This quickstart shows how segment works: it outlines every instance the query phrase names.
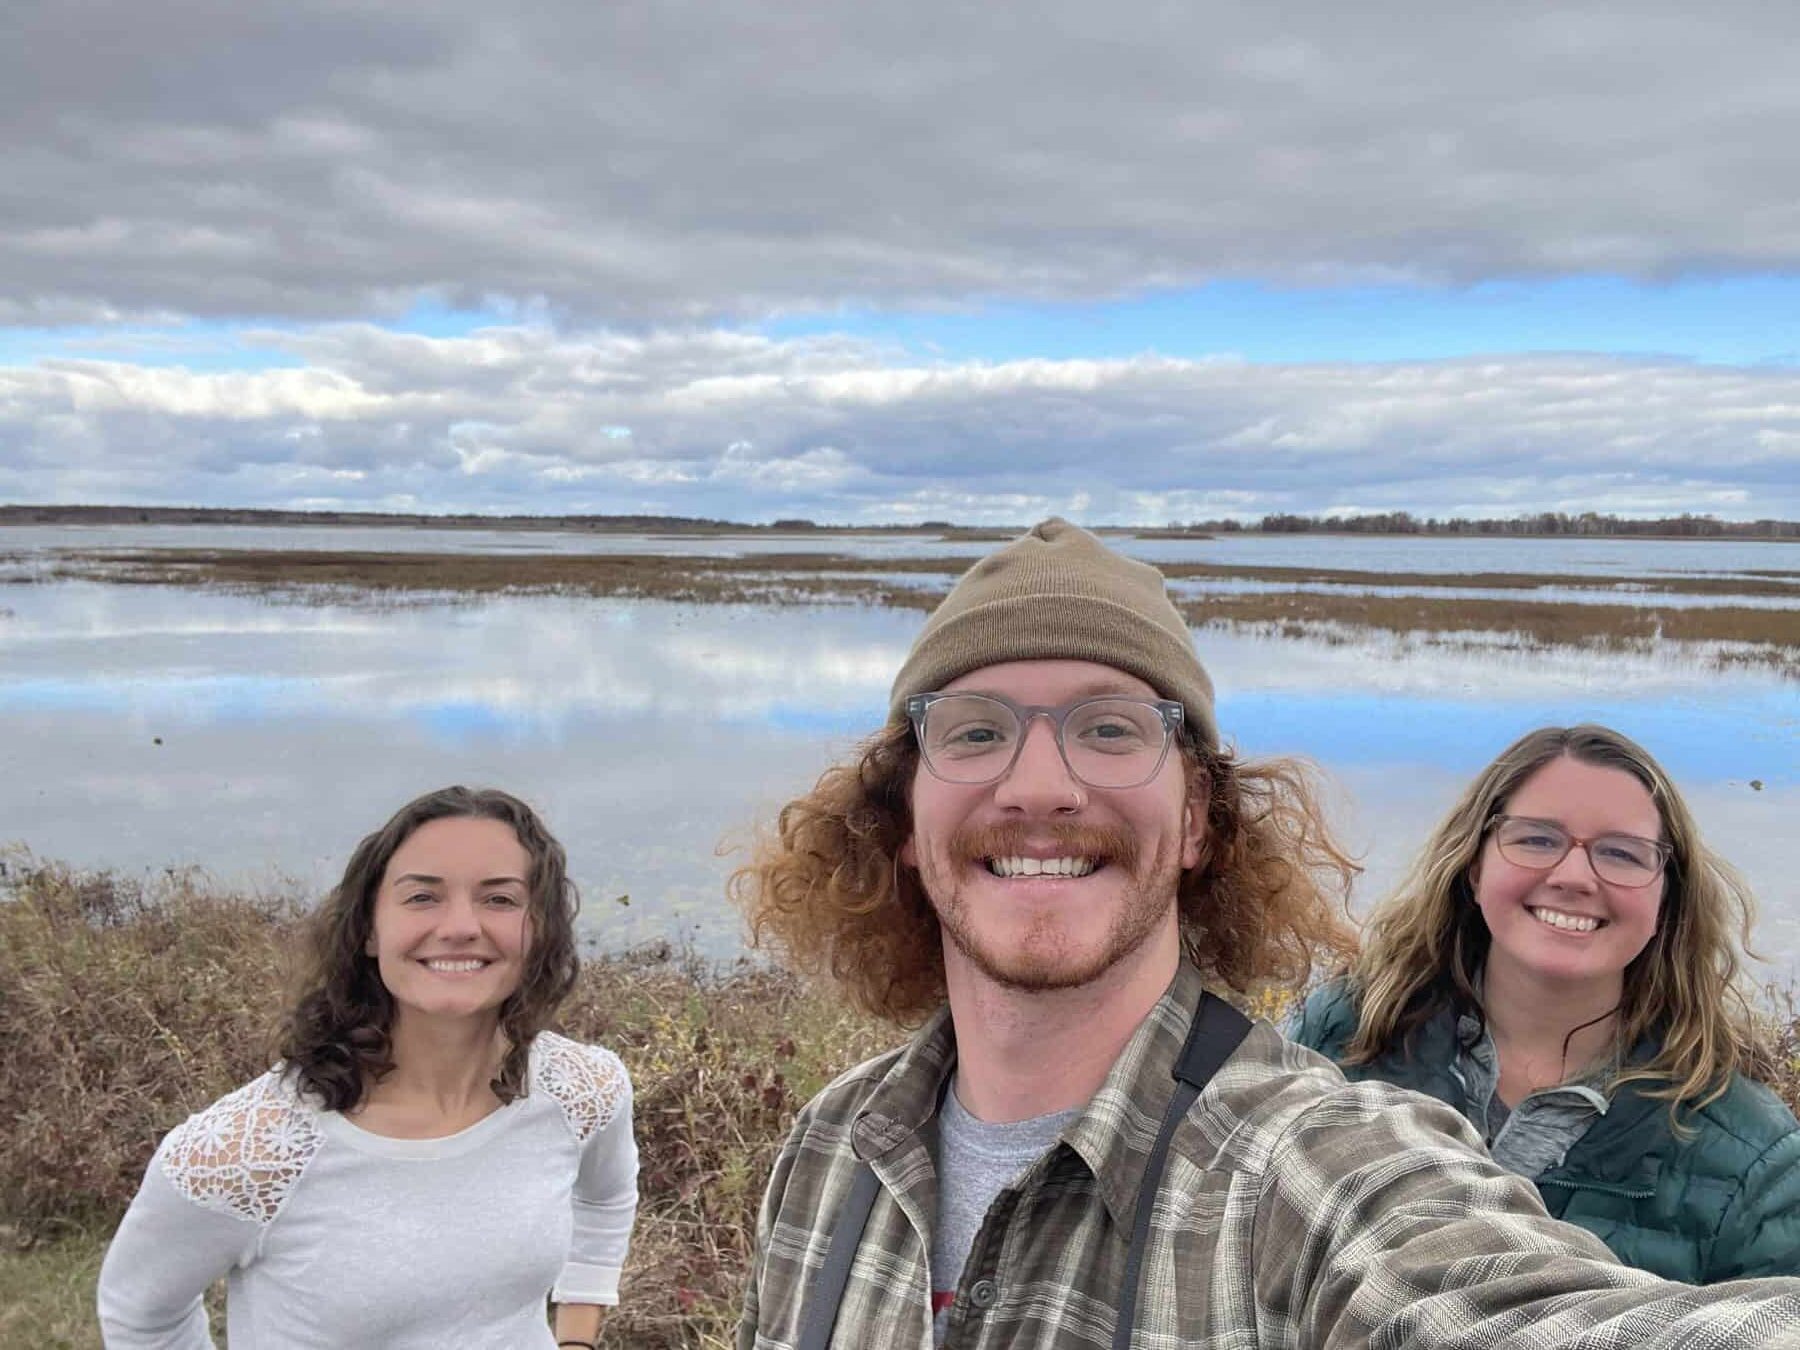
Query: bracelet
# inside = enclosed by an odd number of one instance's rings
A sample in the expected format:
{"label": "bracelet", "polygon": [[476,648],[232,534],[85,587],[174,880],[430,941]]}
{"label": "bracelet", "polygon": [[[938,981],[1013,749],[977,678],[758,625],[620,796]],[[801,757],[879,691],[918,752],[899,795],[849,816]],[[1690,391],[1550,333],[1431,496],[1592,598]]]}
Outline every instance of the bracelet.
{"label": "bracelet", "polygon": [[574,1339],[566,1339],[557,1341],[558,1350],[563,1350],[564,1347],[577,1347],[581,1350],[598,1350],[597,1342]]}

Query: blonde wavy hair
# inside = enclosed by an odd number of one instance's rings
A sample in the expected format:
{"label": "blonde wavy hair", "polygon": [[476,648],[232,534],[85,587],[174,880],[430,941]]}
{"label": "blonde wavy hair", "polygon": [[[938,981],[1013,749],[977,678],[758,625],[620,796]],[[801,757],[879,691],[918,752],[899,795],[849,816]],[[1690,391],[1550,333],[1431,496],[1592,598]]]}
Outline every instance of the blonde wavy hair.
{"label": "blonde wavy hair", "polygon": [[1734,1071],[1766,1077],[1771,1068],[1739,977],[1755,917],[1754,899],[1742,875],[1703,844],[1696,822],[1676,786],[1647,751],[1609,727],[1586,725],[1540,728],[1518,739],[1482,771],[1429,838],[1404,881],[1371,912],[1350,978],[1360,1004],[1359,1025],[1344,1054],[1346,1064],[1366,1064],[1402,1045],[1416,1028],[1446,1008],[1486,1018],[1475,984],[1491,941],[1469,877],[1492,823],[1523,784],[1542,767],[1561,757],[1628,773],[1648,790],[1659,811],[1665,841],[1672,847],[1656,935],[1625,970],[1616,1041],[1626,1053],[1648,1034],[1661,1039],[1654,1058],[1625,1066],[1613,1085],[1640,1079],[1655,1084],[1645,1095],[1699,1108],[1725,1092]]}
{"label": "blonde wavy hair", "polygon": [[[917,1025],[945,998],[941,929],[915,871],[897,861],[911,830],[910,791],[919,760],[910,726],[893,722],[864,743],[856,760],[828,768],[809,794],[790,802],[755,846],[751,861],[731,874],[727,890],[746,915],[753,945],[777,949],[794,970],[829,977],[859,1009],[903,1026]],[[1347,919],[1348,887],[1360,868],[1335,842],[1325,824],[1312,771],[1293,759],[1238,762],[1228,753],[1208,753],[1185,737],[1179,743],[1192,798],[1206,797],[1208,826],[1200,865],[1183,874],[1177,895],[1183,948],[1210,982],[1245,995],[1275,986],[1300,987],[1318,964],[1345,961],[1356,947]]]}

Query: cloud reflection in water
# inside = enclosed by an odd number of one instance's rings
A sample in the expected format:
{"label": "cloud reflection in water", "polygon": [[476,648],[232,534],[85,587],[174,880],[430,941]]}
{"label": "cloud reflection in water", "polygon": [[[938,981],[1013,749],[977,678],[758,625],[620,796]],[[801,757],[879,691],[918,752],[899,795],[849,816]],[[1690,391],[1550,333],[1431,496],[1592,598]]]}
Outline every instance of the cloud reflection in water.
{"label": "cloud reflection in water", "polygon": [[[585,923],[601,942],[680,934],[717,953],[733,951],[738,927],[719,890],[731,860],[714,856],[721,835],[740,840],[885,715],[888,684],[923,616],[868,607],[764,608],[508,596],[399,607],[280,605],[214,592],[67,583],[12,587],[0,636],[0,739],[9,766],[0,778],[0,836],[74,863],[138,869],[197,863],[225,877],[290,875],[314,890],[326,884],[353,843],[410,794],[451,781],[507,785],[537,802],[568,845],[589,903]],[[1369,858],[1368,894],[1388,883],[1466,778],[1518,732],[1548,722],[1603,720],[1646,742],[1692,794],[1709,833],[1757,882],[1766,907],[1765,946],[1786,949],[1800,849],[1787,825],[1800,801],[1800,687],[1757,669],[1721,673],[1677,652],[1616,655],[1509,648],[1452,651],[1385,635],[1339,645],[1208,631],[1199,634],[1228,737],[1247,753],[1308,753],[1340,781],[1345,829]]]}

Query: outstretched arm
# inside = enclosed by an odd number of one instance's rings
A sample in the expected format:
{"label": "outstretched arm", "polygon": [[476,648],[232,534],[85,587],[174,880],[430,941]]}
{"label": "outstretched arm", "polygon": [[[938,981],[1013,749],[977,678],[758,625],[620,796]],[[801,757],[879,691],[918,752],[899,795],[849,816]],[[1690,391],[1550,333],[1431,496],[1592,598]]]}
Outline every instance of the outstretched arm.
{"label": "outstretched arm", "polygon": [[1379,1085],[1365,1084],[1333,1092],[1296,1122],[1273,1153],[1258,1211],[1255,1266],[1258,1300],[1298,1343],[1321,1347],[1407,1347],[1411,1350],[1446,1350],[1467,1346],[1611,1350],[1644,1346],[1792,1346],[1800,1332],[1800,1280],[1766,1280],[1695,1288],[1622,1266],[1592,1234],[1547,1217],[1532,1185],[1491,1163],[1461,1117],[1447,1107]]}

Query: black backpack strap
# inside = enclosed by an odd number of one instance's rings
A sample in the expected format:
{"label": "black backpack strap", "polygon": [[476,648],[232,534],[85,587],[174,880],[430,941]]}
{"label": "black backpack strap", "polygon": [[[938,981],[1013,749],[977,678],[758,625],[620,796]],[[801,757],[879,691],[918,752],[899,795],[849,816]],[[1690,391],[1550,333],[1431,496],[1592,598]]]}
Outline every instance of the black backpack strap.
{"label": "black backpack strap", "polygon": [[1147,1244],[1154,1201],[1165,1168],[1172,1135],[1206,1084],[1237,1048],[1252,1027],[1250,1021],[1229,1004],[1209,993],[1203,993],[1190,1027],[1188,1037],[1171,1073],[1177,1083],[1148,1159],[1138,1193],[1112,1346],[1114,1350],[1128,1350],[1134,1330],[1144,1251]]}
{"label": "black backpack strap", "polygon": [[[1210,993],[1203,993],[1184,1045],[1171,1073],[1177,1084],[1152,1149],[1139,1190],[1112,1349],[1129,1350],[1154,1199],[1165,1167],[1171,1136],[1203,1088],[1248,1034],[1252,1024],[1241,1013]],[[810,1291],[798,1350],[827,1350],[855,1255],[880,1185],[870,1164],[858,1161],[849,1194],[833,1229],[825,1260]]]}
{"label": "black backpack strap", "polygon": [[1251,1021],[1227,1002],[1209,993],[1204,993],[1181,1053],[1171,1072],[1178,1083],[1192,1087],[1197,1095],[1236,1050],[1252,1028]]}
{"label": "black backpack strap", "polygon": [[858,1161],[850,1191],[833,1229],[826,1256],[810,1292],[798,1350],[827,1350],[854,1258],[879,1188],[879,1181],[869,1163]]}

